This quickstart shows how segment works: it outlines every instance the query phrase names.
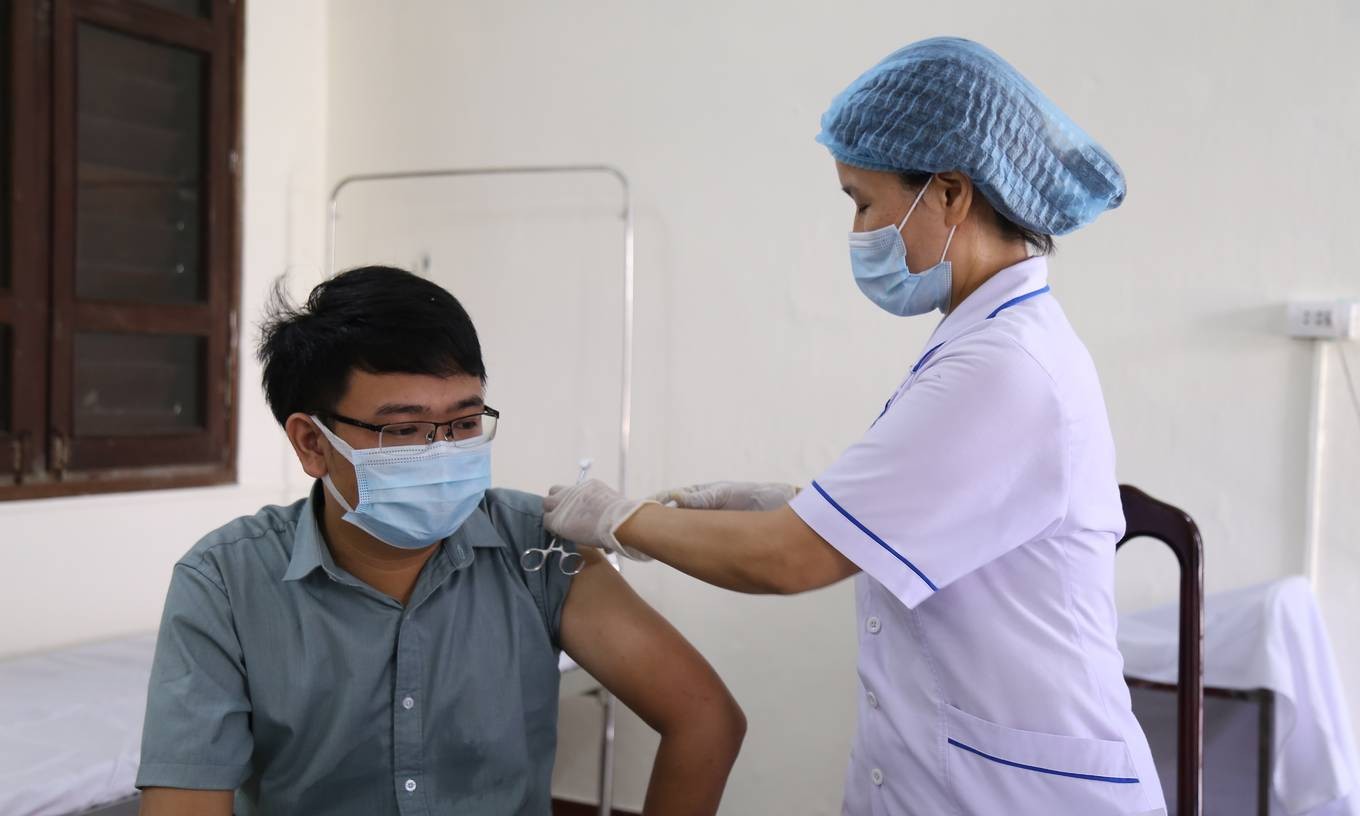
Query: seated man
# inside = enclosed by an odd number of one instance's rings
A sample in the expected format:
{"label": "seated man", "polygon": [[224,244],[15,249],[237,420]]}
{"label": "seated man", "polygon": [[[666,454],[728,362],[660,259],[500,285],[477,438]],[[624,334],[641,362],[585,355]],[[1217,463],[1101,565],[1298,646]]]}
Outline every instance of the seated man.
{"label": "seated man", "polygon": [[556,553],[539,572],[524,571],[520,554],[547,545],[540,497],[490,487],[490,452],[499,414],[484,403],[485,372],[476,331],[457,299],[430,281],[390,267],[353,269],[317,286],[301,310],[275,305],[260,346],[266,395],[305,472],[316,480],[308,498],[233,521],[197,543],[173,569],[151,678],[139,776],[143,814],[258,814],[383,816],[387,814],[548,814],[556,735],[559,648],[566,652],[662,735],[645,813],[714,813],[744,734],[744,716],[716,674],[682,636],[637,596],[606,561],[588,552],[577,576],[566,575]]}

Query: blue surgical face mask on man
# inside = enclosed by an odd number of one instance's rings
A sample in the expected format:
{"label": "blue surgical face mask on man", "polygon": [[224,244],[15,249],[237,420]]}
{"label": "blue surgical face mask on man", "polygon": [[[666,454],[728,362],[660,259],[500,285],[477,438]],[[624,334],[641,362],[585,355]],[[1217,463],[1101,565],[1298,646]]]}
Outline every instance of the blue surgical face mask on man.
{"label": "blue surgical face mask on man", "polygon": [[387,448],[355,449],[327,428],[319,418],[312,416],[313,421],[341,456],[354,466],[358,499],[357,506],[351,507],[335,486],[329,474],[322,478],[327,490],[345,512],[343,520],[391,546],[404,549],[421,549],[443,540],[459,529],[478,507],[491,483],[490,442],[471,448],[459,448],[450,441]]}
{"label": "blue surgical face mask on man", "polygon": [[933,180],[933,175],[922,188],[900,224],[887,226],[867,232],[850,232],[849,239],[852,271],[857,284],[865,296],[881,308],[897,316],[910,316],[924,314],[936,309],[948,313],[952,294],[952,265],[945,259],[957,225],[950,230],[940,262],[919,273],[911,273],[907,265],[905,240],[902,231]]}

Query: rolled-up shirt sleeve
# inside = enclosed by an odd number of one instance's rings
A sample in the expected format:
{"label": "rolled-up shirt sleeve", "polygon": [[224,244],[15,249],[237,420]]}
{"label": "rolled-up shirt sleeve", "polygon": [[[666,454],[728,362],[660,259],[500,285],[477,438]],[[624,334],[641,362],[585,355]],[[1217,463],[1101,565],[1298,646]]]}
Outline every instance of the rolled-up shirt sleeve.
{"label": "rolled-up shirt sleeve", "polygon": [[174,568],[161,623],[150,681],[137,786],[213,790],[235,789],[248,777],[253,744],[250,723],[251,709],[241,646],[236,636],[228,595],[209,562],[192,565],[181,562]]}
{"label": "rolled-up shirt sleeve", "polygon": [[1002,336],[959,339],[929,364],[868,431],[792,501],[792,509],[824,539],[911,608],[958,579],[1055,528],[1065,515],[1069,492],[1068,430],[1054,383],[1043,367],[1015,342]]}

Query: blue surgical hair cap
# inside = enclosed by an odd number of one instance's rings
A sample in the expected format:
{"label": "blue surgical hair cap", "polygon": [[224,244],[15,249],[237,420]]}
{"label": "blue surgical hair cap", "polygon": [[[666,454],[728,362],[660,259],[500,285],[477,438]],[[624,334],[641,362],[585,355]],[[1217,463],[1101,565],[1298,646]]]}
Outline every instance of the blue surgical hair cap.
{"label": "blue surgical hair cap", "polygon": [[844,164],[877,171],[935,173],[955,170],[966,174],[997,212],[1012,222],[1045,235],[1062,235],[1086,225],[1104,211],[1121,205],[1126,191],[1123,173],[1112,157],[1012,66],[983,45],[960,38],[933,38],[908,45],[885,58],[840,93],[823,116],[817,140]]}

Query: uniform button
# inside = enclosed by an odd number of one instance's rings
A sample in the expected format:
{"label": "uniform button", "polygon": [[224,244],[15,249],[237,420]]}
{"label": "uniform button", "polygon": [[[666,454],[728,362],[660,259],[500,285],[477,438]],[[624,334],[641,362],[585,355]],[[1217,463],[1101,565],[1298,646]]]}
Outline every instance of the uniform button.
{"label": "uniform button", "polygon": [[880,786],[883,784],[884,778],[882,771],[876,768],[871,771],[871,780],[875,786]]}
{"label": "uniform button", "polygon": [[401,704],[404,709],[409,710],[414,707],[414,701],[412,697],[408,696],[403,699]]}
{"label": "uniform button", "polygon": [[867,693],[867,701],[869,706],[874,709],[879,709],[879,704],[878,699],[874,693],[871,691]]}
{"label": "uniform button", "polygon": [[866,629],[871,634],[877,634],[881,631],[882,625],[878,617],[869,617],[866,622]]}
{"label": "uniform button", "polygon": [[415,791],[417,787],[417,782],[413,779],[407,779],[404,786],[406,791],[410,793]]}

